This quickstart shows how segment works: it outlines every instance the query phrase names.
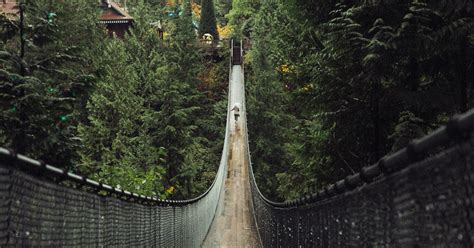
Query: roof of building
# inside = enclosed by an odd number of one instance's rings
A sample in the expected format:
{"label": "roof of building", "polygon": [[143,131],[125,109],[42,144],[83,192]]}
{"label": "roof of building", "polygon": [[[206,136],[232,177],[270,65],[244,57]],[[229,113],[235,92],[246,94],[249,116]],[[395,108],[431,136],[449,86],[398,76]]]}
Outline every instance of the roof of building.
{"label": "roof of building", "polygon": [[19,9],[16,0],[0,0],[0,14],[12,15],[12,16],[16,15],[19,11]]}
{"label": "roof of building", "polygon": [[[102,0],[101,3],[102,12],[100,16],[100,21],[104,23],[127,23],[133,21],[133,17],[128,14],[128,12],[117,3],[111,0]],[[19,6],[18,8],[17,0],[0,0],[0,14],[4,14],[11,17],[17,15],[19,11]]]}
{"label": "roof of building", "polygon": [[101,3],[101,7],[103,10],[100,16],[100,21],[106,23],[126,23],[132,21],[133,21],[133,17],[129,15],[125,9],[123,8],[117,3],[110,0],[102,0]]}

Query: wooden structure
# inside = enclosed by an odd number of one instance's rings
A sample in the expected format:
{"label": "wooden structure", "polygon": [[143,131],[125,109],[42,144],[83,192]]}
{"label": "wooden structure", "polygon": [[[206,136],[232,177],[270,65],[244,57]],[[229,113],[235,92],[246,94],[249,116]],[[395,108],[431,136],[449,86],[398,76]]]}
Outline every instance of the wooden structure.
{"label": "wooden structure", "polygon": [[238,42],[231,40],[231,49],[232,47],[231,54],[231,59],[232,65],[241,65],[242,63],[242,51],[243,53],[242,45],[242,41]]}
{"label": "wooden structure", "polygon": [[[129,15],[126,9],[126,1],[124,1],[124,7],[118,3],[111,0],[100,0],[99,4],[102,11],[99,18],[99,22],[105,25],[111,37],[115,36],[119,38],[123,38],[133,23],[133,17]],[[0,0],[0,15],[5,15],[8,19],[12,20],[18,17],[19,11],[18,0]]]}
{"label": "wooden structure", "polygon": [[102,11],[99,22],[105,25],[111,37],[115,36],[122,39],[129,30],[133,23],[133,17],[129,15],[125,8],[119,4],[111,0],[100,0],[100,7]]}
{"label": "wooden structure", "polygon": [[225,188],[220,197],[223,198],[217,209],[213,223],[206,238],[201,247],[206,248],[219,248],[223,247],[230,248],[236,247],[247,248],[257,248],[261,247],[253,216],[249,178],[249,172],[248,159],[246,159],[246,153],[247,145],[243,136],[244,132],[239,131],[243,128],[241,124],[236,124],[235,128],[233,128],[231,153],[229,157],[227,177],[225,183]]}

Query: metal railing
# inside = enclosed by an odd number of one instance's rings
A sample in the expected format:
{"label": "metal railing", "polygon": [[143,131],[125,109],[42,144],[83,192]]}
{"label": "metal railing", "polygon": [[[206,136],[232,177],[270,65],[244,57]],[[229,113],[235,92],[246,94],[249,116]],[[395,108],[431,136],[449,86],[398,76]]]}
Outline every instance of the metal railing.
{"label": "metal railing", "polygon": [[223,191],[230,145],[230,102],[228,105],[225,139],[219,168],[215,179],[206,192],[196,198],[187,200],[165,200],[137,194],[109,185],[97,182],[85,177],[27,157],[4,148],[0,148],[0,247],[9,246],[30,246],[34,247],[67,246],[100,246],[141,247],[145,246],[162,247],[199,247],[206,236],[214,217],[219,200]]}
{"label": "metal railing", "polygon": [[[420,139],[411,141],[407,147],[384,157],[375,164],[364,168],[357,173],[326,187],[318,192],[293,201],[275,202],[268,199],[259,190],[254,177],[249,149],[248,154],[251,187],[256,224],[264,247],[474,247],[474,171],[472,167],[474,160],[474,109],[469,112],[455,117],[448,124],[438,129],[431,134]],[[248,132],[245,136],[248,145]]]}
{"label": "metal railing", "polygon": [[[243,131],[248,163],[253,211],[260,242],[265,247],[473,247],[474,201],[474,172],[472,168],[474,161],[474,110],[456,117],[446,126],[421,139],[412,141],[406,148],[385,157],[374,165],[363,168],[361,172],[347,177],[314,194],[290,202],[274,202],[262,195],[255,181],[248,142],[245,95],[242,94]],[[225,140],[219,170],[211,187],[199,197],[183,201],[166,200],[140,195],[107,185],[24,156],[0,147],[0,246],[118,246],[199,247],[207,234],[223,191],[230,145],[230,128],[231,88],[230,86]],[[231,79],[233,59],[229,59],[229,83]],[[244,92],[244,82],[238,86]],[[242,43],[240,54],[243,63]],[[234,45],[231,41],[232,56]],[[242,62],[242,79],[244,71]]]}
{"label": "metal railing", "polygon": [[[375,164],[364,168],[359,172],[324,188],[318,192],[293,201],[275,202],[267,198],[261,193],[255,180],[249,147],[247,121],[244,125],[244,136],[247,152],[254,217],[263,247],[474,247],[474,171],[472,167],[474,163],[474,109],[464,114],[456,116],[445,126],[420,139],[411,141],[407,147],[384,157]],[[243,111],[246,115],[246,105],[244,100]]]}

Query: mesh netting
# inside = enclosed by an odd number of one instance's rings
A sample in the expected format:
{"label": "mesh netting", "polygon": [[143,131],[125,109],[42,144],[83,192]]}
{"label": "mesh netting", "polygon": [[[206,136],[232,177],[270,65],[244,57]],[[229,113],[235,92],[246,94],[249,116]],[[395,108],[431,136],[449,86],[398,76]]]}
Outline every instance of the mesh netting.
{"label": "mesh netting", "polygon": [[[255,182],[248,151],[246,158],[250,167],[250,180],[254,215],[262,244],[266,247],[473,247],[474,199],[474,173],[471,167],[474,160],[474,137],[471,137],[436,155],[356,189],[320,201],[301,200],[296,204],[284,204],[272,203],[261,195]],[[173,247],[199,247],[204,239],[212,222],[223,187],[226,173],[230,138],[229,114],[227,120],[226,135],[220,167],[212,187],[203,195],[196,200],[176,202],[153,200],[136,195],[120,194],[120,190],[92,183],[86,183],[86,188],[100,188],[96,194],[84,189],[83,185],[68,174],[30,159],[22,159],[21,164],[34,164],[37,168],[24,170],[17,158],[11,159],[11,153],[0,147],[0,246],[54,246]],[[46,169],[64,177],[66,184],[60,184],[31,173]],[[231,86],[228,95],[232,96],[232,87],[241,94],[243,107],[242,118],[246,121],[244,85],[230,80]],[[456,136],[460,133],[448,127],[426,140],[435,142],[446,133]],[[407,147],[400,156],[414,154],[418,147],[424,147],[428,141]],[[366,172],[371,175],[373,168],[385,168],[379,164]],[[245,141],[248,150],[248,135],[244,135]],[[468,122],[474,122],[474,111]],[[362,174],[353,178],[361,180]],[[101,194],[105,191],[117,193]]]}
{"label": "mesh netting", "polygon": [[198,247],[205,237],[212,221],[219,197],[225,173],[224,166],[219,172],[215,185],[206,196],[194,203],[190,204],[154,202],[140,203],[109,196],[103,196],[44,180],[2,164],[0,168],[0,245],[29,246],[112,246],[134,247],[141,246],[180,247]]}
{"label": "mesh netting", "polygon": [[[282,203],[273,202],[261,194],[254,177],[248,143],[248,130],[245,122],[245,137],[254,216],[261,242],[264,247],[437,247],[474,247],[474,171],[471,167],[474,163],[474,109],[464,114],[457,116],[445,126],[419,140],[413,141],[405,148],[384,158],[375,165],[365,168],[362,172],[340,181],[315,194],[294,201]],[[419,156],[423,156],[431,150],[441,148],[440,145],[446,149],[415,163],[405,161],[419,161]],[[364,181],[368,181],[360,187],[355,187]],[[445,148],[448,143],[452,144],[450,148]],[[244,95],[244,113],[246,108]],[[388,175],[382,176],[382,171]]]}
{"label": "mesh netting", "polygon": [[[195,199],[184,201],[165,201],[137,195],[91,181],[74,174],[65,172],[60,169],[20,155],[12,157],[12,152],[0,147],[0,247],[8,246],[57,247],[71,246],[78,247],[199,247],[206,236],[213,219],[223,187],[227,168],[230,140],[230,125],[227,125],[223,150],[219,169],[213,184],[207,192]],[[227,115],[227,124],[231,116]],[[55,181],[62,181],[61,185]]]}
{"label": "mesh netting", "polygon": [[[161,200],[130,193],[107,185],[103,185],[80,176],[23,156],[0,147],[0,247],[9,246],[43,246],[51,247],[76,246],[151,247],[199,247],[205,238],[214,218],[219,199],[223,191],[229,153],[231,129],[230,114],[232,87],[229,87],[229,98],[224,146],[218,172],[212,186],[202,195],[194,199],[182,201],[171,201]],[[229,59],[229,82],[232,83],[232,61]]]}
{"label": "mesh netting", "polygon": [[473,247],[474,233],[473,229],[474,217],[474,172],[472,168],[474,161],[474,138],[455,146],[448,150],[409,166],[405,169],[355,190],[316,203],[292,207],[276,207],[271,205],[261,197],[253,179],[251,177],[255,216],[262,241],[265,247]]}

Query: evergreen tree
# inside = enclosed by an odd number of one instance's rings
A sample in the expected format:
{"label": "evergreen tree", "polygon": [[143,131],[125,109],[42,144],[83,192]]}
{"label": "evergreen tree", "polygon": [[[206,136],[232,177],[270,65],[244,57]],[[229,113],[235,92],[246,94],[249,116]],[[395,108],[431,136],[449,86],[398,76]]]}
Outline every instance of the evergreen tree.
{"label": "evergreen tree", "polygon": [[[204,192],[214,179],[221,150],[225,109],[225,100],[219,101],[213,97],[208,100],[203,93],[198,91],[201,84],[197,75],[202,69],[192,22],[191,6],[189,0],[183,3],[183,16],[169,20],[167,27],[170,34],[168,45],[163,44],[151,23],[157,21],[161,12],[145,1],[140,1],[130,9],[136,17],[130,36],[123,40],[106,39],[103,27],[97,25],[97,5],[86,0],[71,2],[29,1],[25,11],[25,54],[21,55],[18,20],[10,20],[2,22],[0,78],[0,116],[1,120],[0,141],[21,153],[42,159],[52,164],[59,165],[77,163],[78,167],[73,168],[98,180],[136,192],[163,197],[187,198]],[[178,190],[172,193],[171,186]]]}
{"label": "evergreen tree", "polygon": [[[298,123],[294,129],[280,130],[278,135],[263,135],[267,130],[259,130],[258,124],[253,123],[249,114],[249,129],[256,144],[267,142],[274,137],[288,135],[286,139],[276,138],[273,146],[282,147],[289,166],[280,167],[281,163],[261,155],[255,166],[257,172],[263,167],[284,169],[269,170],[259,179],[265,191],[275,192],[275,176],[278,182],[277,197],[292,198],[360,170],[362,166],[376,162],[383,155],[406,145],[407,140],[417,137],[446,122],[448,116],[472,107],[472,83],[465,79],[473,75],[469,66],[472,62],[473,40],[469,39],[473,34],[472,4],[467,1],[361,1],[346,1],[342,4],[331,0],[317,2],[305,0],[275,1],[264,1],[257,14],[245,15],[244,0],[233,1],[233,10],[228,15],[237,33],[243,20],[254,19],[251,58],[247,71],[252,68],[251,78],[266,78],[276,69],[278,77],[274,83],[285,88],[280,99],[288,99],[288,113],[295,117]],[[267,113],[266,109],[256,109],[256,119]],[[253,154],[263,154],[258,145],[253,145]],[[296,189],[290,185],[296,180],[304,183]],[[263,48],[268,53],[264,56],[258,56]],[[262,34],[265,29],[269,35]]]}
{"label": "evergreen tree", "polygon": [[216,8],[216,18],[219,24],[223,26],[227,25],[228,19],[224,16],[227,14],[228,14],[232,7],[232,0],[218,0],[215,2]]}
{"label": "evergreen tree", "polygon": [[215,14],[214,5],[214,1],[212,0],[203,0],[202,3],[201,14],[201,18],[199,26],[199,37],[201,37],[205,34],[207,33],[211,34],[214,38],[215,41],[219,40],[219,35],[217,31],[216,17]]}
{"label": "evergreen tree", "polygon": [[286,113],[288,108],[289,98],[284,92],[284,88],[278,80],[274,65],[273,57],[265,47],[275,44],[278,39],[273,39],[273,35],[278,31],[271,31],[270,27],[275,24],[276,17],[279,15],[279,4],[273,1],[265,1],[262,6],[260,13],[255,17],[256,21],[256,27],[252,35],[254,41],[252,50],[250,55],[252,68],[252,77],[247,78],[248,92],[248,113],[249,129],[251,140],[252,156],[256,177],[259,185],[266,195],[273,198],[280,198],[277,193],[280,183],[276,175],[280,173],[286,173],[289,169],[289,158],[284,144],[288,142],[290,132],[296,123],[294,118]]}
{"label": "evergreen tree", "polygon": [[250,37],[250,33],[252,26],[253,19],[256,13],[258,13],[261,1],[259,0],[232,0],[232,7],[226,17],[229,21],[229,25],[232,27],[234,36],[238,38]]}
{"label": "evergreen tree", "polygon": [[167,152],[166,163],[167,173],[166,178],[168,186],[176,189],[173,198],[187,198],[200,193],[204,190],[203,185],[208,187],[209,175],[199,180],[198,176],[214,171],[209,162],[207,138],[200,135],[197,124],[198,120],[206,117],[202,114],[206,105],[203,101],[204,95],[197,90],[198,85],[197,76],[201,69],[201,63],[196,45],[195,34],[192,25],[191,13],[189,1],[185,1],[183,13],[180,17],[172,20],[170,32],[169,44],[161,53],[163,59],[157,70],[158,86],[159,90],[153,98],[152,106],[157,112],[155,116],[155,127],[154,144],[165,148]]}
{"label": "evergreen tree", "polygon": [[[175,28],[171,29],[169,46],[162,52],[164,62],[158,70],[159,86],[160,90],[156,96],[153,105],[157,111],[156,135],[155,144],[165,147],[168,152],[167,165],[168,171],[167,178],[169,185],[176,189],[173,198],[188,198],[197,196],[206,190],[212,183],[218,167],[222,147],[226,110],[225,99],[206,98],[203,92],[199,91],[202,84],[197,75],[206,69],[202,64],[192,25],[190,2],[186,0],[183,4],[183,14],[172,23]],[[223,76],[220,82],[225,82],[228,76]],[[225,71],[227,66],[222,67]]]}
{"label": "evergreen tree", "polygon": [[195,40],[195,35],[193,21],[192,17],[193,17],[191,0],[184,0],[182,8],[183,8],[183,12],[182,16],[178,21],[178,27],[180,30],[180,34],[186,37],[187,41],[188,42],[192,44]]}
{"label": "evergreen tree", "polygon": [[[4,26],[3,41],[1,45],[2,75],[1,119],[0,139],[6,145],[20,152],[46,161],[59,166],[69,166],[76,156],[75,149],[78,144],[76,137],[76,126],[83,116],[80,110],[84,108],[88,93],[94,78],[91,74],[96,72],[98,68],[94,57],[90,57],[91,54],[100,54],[101,39],[101,31],[96,24],[95,5],[91,5],[88,1],[62,2],[41,1],[29,1],[22,5],[24,19],[23,26],[18,19],[9,21]],[[23,39],[19,38],[21,26],[23,30]],[[87,45],[91,42],[95,42],[95,46]]]}
{"label": "evergreen tree", "polygon": [[111,40],[106,49],[105,65],[105,74],[98,83],[90,99],[87,107],[89,112],[89,123],[80,125],[79,131],[83,146],[80,153],[82,160],[81,170],[99,181],[115,185],[119,185],[125,189],[149,195],[153,194],[163,196],[164,188],[163,175],[166,171],[162,166],[165,155],[165,149],[153,146],[153,137],[149,134],[154,125],[154,111],[146,106],[141,93],[140,81],[134,67],[129,63],[130,59],[124,45],[121,41]]}

